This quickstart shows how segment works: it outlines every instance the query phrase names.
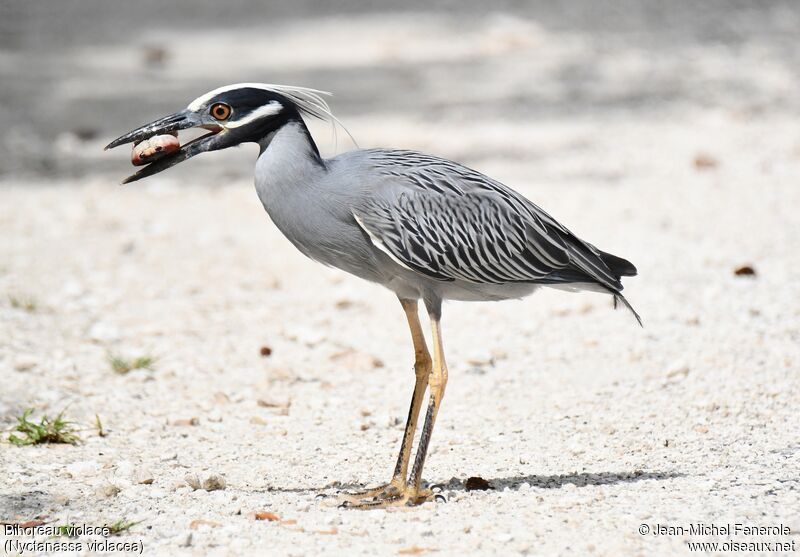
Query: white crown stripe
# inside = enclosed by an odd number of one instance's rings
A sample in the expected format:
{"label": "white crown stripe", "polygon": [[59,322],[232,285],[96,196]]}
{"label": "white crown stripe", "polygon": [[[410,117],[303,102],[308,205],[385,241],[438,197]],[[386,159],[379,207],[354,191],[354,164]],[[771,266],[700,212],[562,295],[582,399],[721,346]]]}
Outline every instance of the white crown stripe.
{"label": "white crown stripe", "polygon": [[283,105],[276,101],[273,101],[268,104],[260,107],[254,110],[241,119],[237,120],[232,120],[225,123],[225,127],[230,128],[235,128],[243,126],[263,117],[279,113],[283,109]]}

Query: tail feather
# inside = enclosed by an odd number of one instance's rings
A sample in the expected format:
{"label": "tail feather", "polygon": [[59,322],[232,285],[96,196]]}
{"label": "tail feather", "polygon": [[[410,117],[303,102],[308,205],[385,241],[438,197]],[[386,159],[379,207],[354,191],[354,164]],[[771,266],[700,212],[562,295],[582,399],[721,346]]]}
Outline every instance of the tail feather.
{"label": "tail feather", "polygon": [[643,327],[643,323],[641,318],[632,306],[622,294],[618,292],[612,292],[613,298],[614,308],[616,309],[620,302],[630,311],[637,321],[641,327]]}
{"label": "tail feather", "polygon": [[637,276],[637,269],[630,261],[612,254],[598,250],[600,256],[603,261],[614,274],[618,276]]}

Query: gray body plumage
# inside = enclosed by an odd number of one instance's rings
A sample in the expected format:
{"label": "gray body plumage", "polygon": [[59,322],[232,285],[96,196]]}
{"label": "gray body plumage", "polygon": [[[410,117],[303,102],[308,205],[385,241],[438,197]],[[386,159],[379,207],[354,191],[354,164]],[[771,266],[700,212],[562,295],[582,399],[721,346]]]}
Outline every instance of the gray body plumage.
{"label": "gray body plumage", "polygon": [[572,290],[593,290],[612,294],[630,307],[622,296],[620,277],[637,273],[628,261],[601,251],[576,237],[541,209],[511,189],[475,171],[451,161],[411,151],[372,149],[350,151],[328,160],[320,159],[303,123],[293,121],[263,140],[256,168],[256,187],[260,200],[277,227],[303,253],[317,261],[383,285],[407,299],[422,299],[432,307],[438,307],[443,299],[474,301],[520,298],[542,285]]}

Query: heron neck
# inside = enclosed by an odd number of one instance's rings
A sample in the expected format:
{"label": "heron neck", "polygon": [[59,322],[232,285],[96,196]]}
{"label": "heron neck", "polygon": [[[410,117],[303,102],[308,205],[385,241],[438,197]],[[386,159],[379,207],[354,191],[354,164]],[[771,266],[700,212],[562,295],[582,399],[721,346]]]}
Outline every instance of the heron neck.
{"label": "heron neck", "polygon": [[297,117],[290,118],[283,126],[269,133],[258,142],[260,147],[260,156],[264,155],[276,138],[280,137],[279,142],[283,150],[288,146],[295,156],[301,155],[305,158],[310,158],[319,165],[324,166],[324,162],[310,132],[302,118],[298,115]]}
{"label": "heron neck", "polygon": [[307,129],[303,123],[293,121],[286,124],[260,141],[261,152],[256,163],[256,186],[262,203],[275,205],[296,195],[303,190],[315,187],[320,183],[320,179],[327,171],[326,165],[319,155]]}

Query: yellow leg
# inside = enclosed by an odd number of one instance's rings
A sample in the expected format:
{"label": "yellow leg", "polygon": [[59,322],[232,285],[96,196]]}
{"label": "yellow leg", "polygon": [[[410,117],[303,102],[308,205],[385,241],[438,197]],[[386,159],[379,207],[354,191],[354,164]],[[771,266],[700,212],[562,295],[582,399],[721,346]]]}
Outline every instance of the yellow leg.
{"label": "yellow leg", "polygon": [[429,493],[423,494],[421,489],[422,473],[430,440],[438,411],[440,405],[444,395],[448,378],[448,371],[445,359],[440,326],[440,316],[431,314],[431,319],[433,346],[434,351],[433,366],[429,381],[430,391],[429,403],[424,424],[411,475],[409,488],[417,498],[426,499],[430,497]]}
{"label": "yellow leg", "polygon": [[408,322],[412,337],[415,353],[415,385],[400,451],[394,473],[392,483],[404,488],[406,484],[406,479],[413,441],[423,397],[429,381],[429,376],[431,372],[432,362],[425,340],[419,319],[416,301],[401,300]]}
{"label": "yellow leg", "polygon": [[371,499],[397,498],[406,491],[408,469],[413,441],[425,391],[427,387],[432,364],[431,356],[428,350],[418,315],[418,304],[416,300],[401,300],[400,301],[405,312],[411,334],[415,355],[415,385],[400,450],[394,472],[391,481],[386,485],[364,491],[347,494],[346,498],[352,501]]}
{"label": "yellow leg", "polygon": [[[420,381],[419,370],[417,374],[417,382],[409,416],[409,422],[393,480],[388,486],[373,493],[371,501],[364,498],[347,506],[361,509],[380,508],[401,505],[414,505],[433,500],[434,496],[431,490],[422,488],[422,473],[432,432],[440,404],[443,398],[448,378],[448,372],[445,360],[441,335],[439,308],[434,312],[429,312],[431,321],[434,355],[428,382],[430,389],[429,403],[423,428],[413,467],[410,476],[410,480],[406,482],[405,473],[408,466],[410,447],[421,403],[422,392],[418,392]],[[425,391],[423,386],[420,390]]]}

